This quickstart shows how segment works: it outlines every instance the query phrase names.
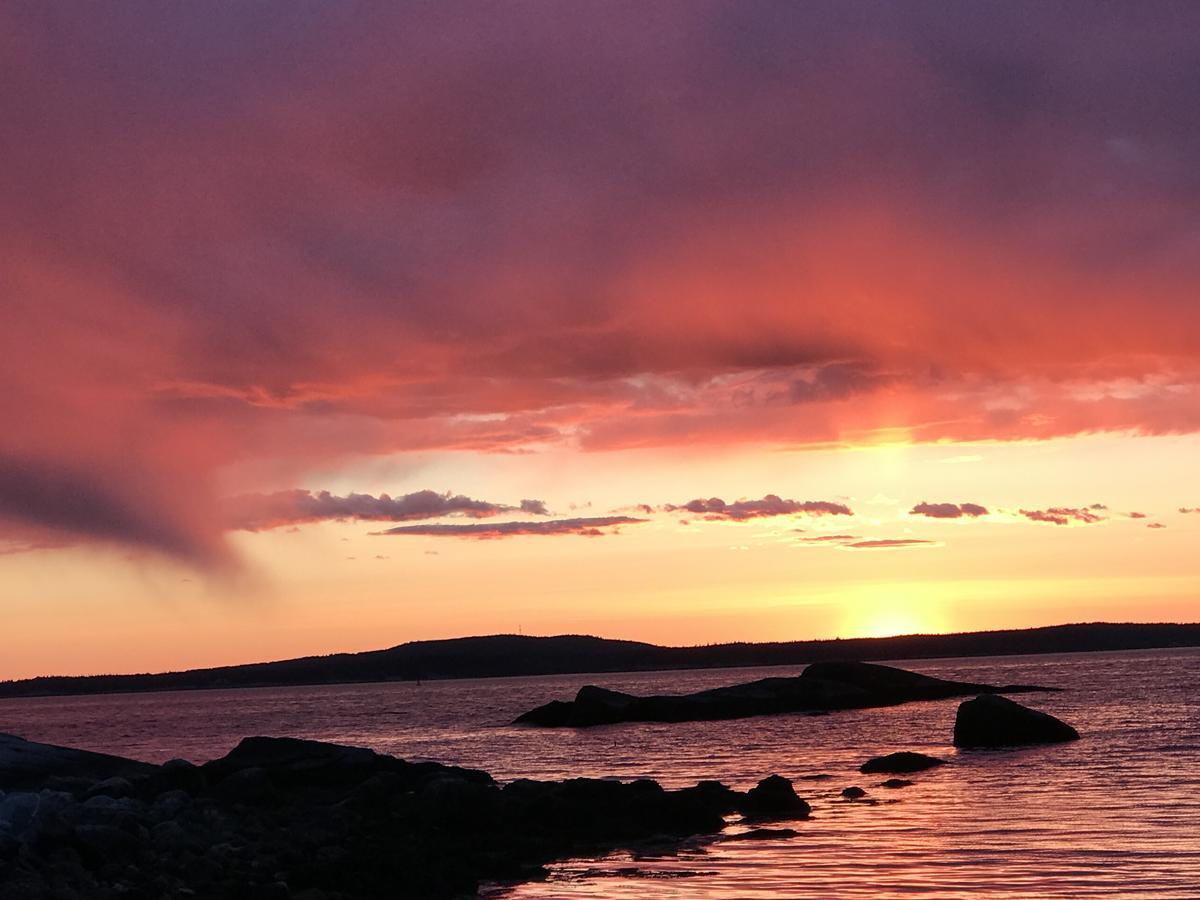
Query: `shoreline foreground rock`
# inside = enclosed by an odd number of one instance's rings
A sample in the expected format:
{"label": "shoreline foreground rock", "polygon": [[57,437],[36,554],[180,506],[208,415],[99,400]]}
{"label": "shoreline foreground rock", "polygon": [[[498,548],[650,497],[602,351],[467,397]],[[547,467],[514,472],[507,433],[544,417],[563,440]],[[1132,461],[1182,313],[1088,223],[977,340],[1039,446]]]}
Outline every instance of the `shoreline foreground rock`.
{"label": "shoreline foreground rock", "polygon": [[530,881],[545,876],[545,864],[566,857],[598,855],[653,839],[675,840],[722,831],[727,813],[741,813],[747,821],[803,819],[810,810],[787,779],[775,775],[742,793],[713,780],[671,791],[648,779],[626,782],[581,778],[557,782],[519,780],[500,786],[485,772],[426,762],[410,762],[364,749],[290,738],[248,737],[226,756],[198,766],[179,760],[158,766],[30,742],[0,734],[0,900],[104,900],[179,897],[243,900],[349,900],[408,897],[447,898],[473,895],[482,882]]}
{"label": "shoreline foreground rock", "polygon": [[675,722],[720,720],[772,714],[813,713],[896,705],[907,702],[983,694],[1052,691],[1056,688],[1025,685],[1000,686],[945,680],[889,666],[858,662],[827,662],[810,664],[800,676],[771,678],[684,695],[637,696],[590,685],[580,688],[573,701],[552,701],[520,715],[513,723],[545,727],[588,727],[626,722]]}
{"label": "shoreline foreground rock", "polygon": [[990,748],[1066,742],[1079,739],[1079,734],[1072,726],[1047,713],[1024,706],[1005,697],[992,694],[983,694],[973,699],[961,703],[956,714],[953,737],[954,746],[962,748]]}

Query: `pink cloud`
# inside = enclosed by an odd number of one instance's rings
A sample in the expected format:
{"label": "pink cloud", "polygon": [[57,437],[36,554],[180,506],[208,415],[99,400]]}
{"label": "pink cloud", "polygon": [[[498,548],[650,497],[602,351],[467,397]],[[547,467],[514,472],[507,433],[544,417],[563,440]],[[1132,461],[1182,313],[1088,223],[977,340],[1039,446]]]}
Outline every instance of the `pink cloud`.
{"label": "pink cloud", "polygon": [[914,506],[910,511],[910,515],[919,515],[934,518],[960,518],[965,517],[974,518],[988,514],[988,510],[983,506],[972,503],[957,504],[953,503],[933,503],[923,502]]}
{"label": "pink cloud", "polygon": [[936,541],[913,539],[879,539],[875,540],[865,540],[843,545],[848,549],[869,550],[904,549],[923,546],[936,545]]}
{"label": "pink cloud", "polygon": [[1200,10],[1182,3],[1132,30],[1120,10],[1099,11],[1084,29],[1059,6],[870,12],[831,6],[712,5],[668,2],[648,18],[605,3],[559,12],[526,5],[494,17],[483,10],[397,4],[358,9],[263,4],[72,9],[70,16],[37,4],[3,8],[0,264],[7,280],[0,346],[0,509],[13,535],[124,543],[206,566],[228,558],[217,485],[231,469],[270,468],[273,486],[368,455],[423,451],[534,452],[549,446],[602,450],[703,445],[836,446],[890,433],[911,441],[1040,439],[1100,431],[1169,434],[1200,431],[1200,256],[1195,249],[1196,143],[1176,62],[1200,52]]}

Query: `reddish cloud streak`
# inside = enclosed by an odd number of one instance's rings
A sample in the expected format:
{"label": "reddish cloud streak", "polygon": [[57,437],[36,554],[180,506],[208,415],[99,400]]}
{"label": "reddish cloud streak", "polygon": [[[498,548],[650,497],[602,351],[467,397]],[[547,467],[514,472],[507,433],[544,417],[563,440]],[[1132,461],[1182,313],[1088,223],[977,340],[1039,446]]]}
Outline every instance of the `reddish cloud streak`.
{"label": "reddish cloud streak", "polygon": [[892,549],[902,549],[927,545],[936,545],[937,541],[913,539],[880,539],[876,540],[865,540],[843,545],[849,549],[873,550]]}

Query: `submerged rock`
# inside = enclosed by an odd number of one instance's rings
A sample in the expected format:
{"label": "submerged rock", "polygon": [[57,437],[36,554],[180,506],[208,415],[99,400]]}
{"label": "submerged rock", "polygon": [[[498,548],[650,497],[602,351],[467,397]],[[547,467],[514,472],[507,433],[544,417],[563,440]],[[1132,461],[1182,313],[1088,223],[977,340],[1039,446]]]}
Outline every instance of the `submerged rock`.
{"label": "submerged rock", "polygon": [[856,786],[853,786],[842,789],[841,795],[844,799],[851,800],[855,800],[864,797],[867,793],[863,788]]}
{"label": "submerged rock", "polygon": [[915,783],[911,780],[895,778],[891,778],[886,780],[880,784],[881,787],[889,789],[898,789],[910,786]]}
{"label": "submerged rock", "polygon": [[590,685],[580,688],[573,701],[552,701],[518,716],[514,723],[550,727],[587,727],[633,721],[678,722],[729,719],[760,715],[804,712],[811,714],[1000,691],[1007,692],[1054,690],[1032,686],[997,687],[984,684],[944,680],[888,666],[858,662],[828,662],[809,665],[800,676],[771,678],[683,695],[638,696]]}
{"label": "submerged rock", "polygon": [[921,753],[908,751],[901,751],[874,758],[860,766],[859,771],[864,774],[881,773],[909,773],[927,770],[945,764],[944,760]]}
{"label": "submerged rock", "polygon": [[960,704],[955,720],[953,742],[956,747],[969,748],[1001,747],[1063,742],[1077,740],[1080,736],[1073,727],[1047,713],[1026,707],[1007,698],[992,694],[985,694]]}

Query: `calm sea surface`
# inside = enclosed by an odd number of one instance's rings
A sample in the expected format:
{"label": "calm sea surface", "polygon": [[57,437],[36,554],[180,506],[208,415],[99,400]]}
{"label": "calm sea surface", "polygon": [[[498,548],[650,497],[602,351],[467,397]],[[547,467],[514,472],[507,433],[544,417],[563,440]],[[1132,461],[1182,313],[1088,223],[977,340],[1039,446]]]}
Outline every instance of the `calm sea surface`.
{"label": "calm sea surface", "polygon": [[[365,746],[394,755],[486,769],[500,780],[576,776],[650,777],[672,787],[712,778],[745,789],[772,772],[788,776],[814,807],[811,820],[791,824],[801,833],[792,839],[763,841],[695,840],[669,853],[566,862],[546,882],[496,890],[505,899],[562,898],[749,900],[756,898],[1048,898],[1053,897],[1200,898],[1200,649],[1139,652],[913,661],[899,665],[936,676],[999,683],[1039,683],[1065,687],[1066,692],[1019,698],[1068,720],[1084,737],[1074,744],[1004,752],[957,752],[950,744],[956,700],[812,717],[786,716],[676,725],[630,724],[583,730],[531,730],[507,725],[518,713],[592,683],[632,692],[684,692],[796,671],[789,669],[743,669],[224,691],[0,701],[0,730],[32,739],[159,761],[178,755],[198,761],[222,755],[248,734],[291,735]],[[943,756],[952,764],[914,777],[916,785],[900,790],[877,789],[878,777],[858,775],[856,767],[869,757],[904,748]],[[840,790],[860,784],[876,803],[841,801]]]}

